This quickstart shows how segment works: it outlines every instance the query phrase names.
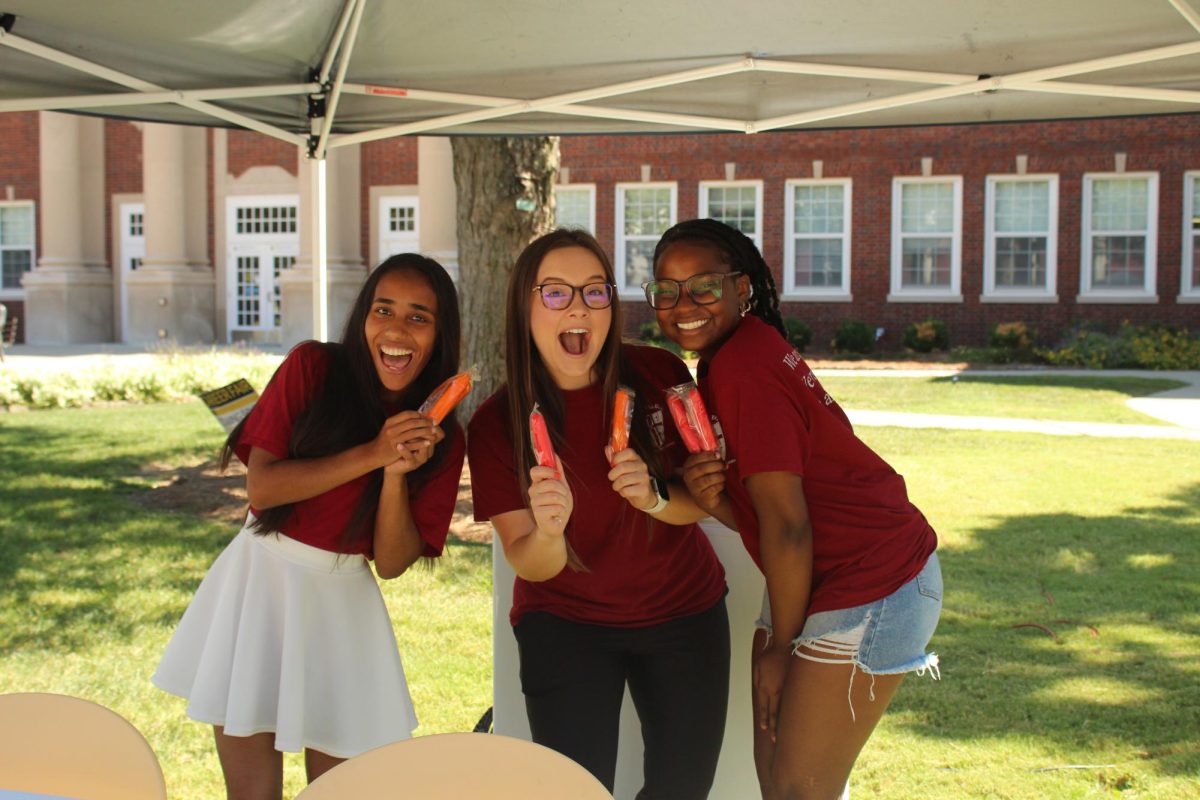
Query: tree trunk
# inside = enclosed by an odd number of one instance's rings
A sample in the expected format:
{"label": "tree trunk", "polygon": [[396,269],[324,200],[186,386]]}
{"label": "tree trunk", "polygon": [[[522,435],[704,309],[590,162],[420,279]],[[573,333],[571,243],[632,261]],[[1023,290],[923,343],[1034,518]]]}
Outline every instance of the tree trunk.
{"label": "tree trunk", "polygon": [[459,418],[465,423],[480,403],[504,382],[504,322],[508,278],[519,252],[531,241],[554,227],[553,191],[559,168],[559,141],[557,137],[453,137],[451,141],[456,188],[458,260],[460,273],[459,292],[463,329],[463,367],[476,369],[476,386],[460,408]]}

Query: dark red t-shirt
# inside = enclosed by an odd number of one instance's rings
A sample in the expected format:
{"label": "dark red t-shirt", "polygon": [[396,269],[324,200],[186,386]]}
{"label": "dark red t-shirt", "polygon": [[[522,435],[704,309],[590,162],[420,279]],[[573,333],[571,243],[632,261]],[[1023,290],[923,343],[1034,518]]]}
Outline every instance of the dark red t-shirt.
{"label": "dark red t-shirt", "polygon": [[[564,568],[556,577],[543,582],[515,581],[510,619],[514,626],[525,613],[545,610],[572,621],[616,627],[644,627],[709,609],[725,592],[724,571],[705,534],[695,524],[675,526],[659,522],[636,510],[612,489],[604,449],[609,437],[601,385],[597,384],[584,389],[564,392],[566,445],[559,452],[574,499],[574,506],[566,537],[589,572]],[[506,388],[502,388],[483,403],[469,423],[468,440],[475,518],[480,521],[529,506],[517,478]],[[639,400],[645,400],[652,438],[674,470],[687,455],[664,409],[662,389],[691,379],[685,365],[667,350],[625,344],[621,355],[640,378]],[[516,432],[520,447],[529,447],[527,429]]]}
{"label": "dark red t-shirt", "polygon": [[[278,369],[248,417],[235,449],[236,456],[244,463],[248,463],[251,447],[258,447],[280,458],[287,458],[292,431],[296,420],[321,389],[328,366],[330,355],[315,342],[305,342],[293,349]],[[342,537],[371,476],[367,474],[312,498],[295,503],[291,514],[282,527],[283,534],[309,545],[334,552],[342,552]],[[409,496],[411,513],[425,546],[423,556],[439,556],[443,549],[456,500],[465,452],[465,445],[461,431],[455,431],[442,463],[424,484]],[[349,547],[348,552],[372,556],[372,542],[367,536],[363,541]]]}
{"label": "dark red t-shirt", "polygon": [[853,607],[883,598],[917,575],[936,546],[936,535],[920,511],[909,501],[903,478],[856,436],[845,413],[824,389],[804,360],[775,329],[754,316],[746,316],[710,362],[700,364],[701,388],[709,410],[719,421],[730,464],[726,485],[741,536],[750,555],[761,566],[757,519],[743,482],[748,475],[767,472],[789,472],[802,476],[813,533],[813,583],[808,613]]}

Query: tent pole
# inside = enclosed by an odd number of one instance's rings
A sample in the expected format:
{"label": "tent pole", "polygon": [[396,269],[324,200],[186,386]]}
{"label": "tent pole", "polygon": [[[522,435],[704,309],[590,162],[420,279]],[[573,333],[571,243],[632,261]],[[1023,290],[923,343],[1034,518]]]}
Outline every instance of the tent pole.
{"label": "tent pole", "polygon": [[338,62],[337,69],[326,104],[325,113],[319,137],[316,144],[315,153],[317,157],[324,159],[344,81],[360,25],[366,0],[357,0],[351,22],[346,34]]}
{"label": "tent pole", "polygon": [[310,157],[310,195],[313,205],[312,214],[311,241],[312,263],[312,290],[313,338],[323,342],[329,340],[328,317],[327,205],[326,158]]}
{"label": "tent pole", "polygon": [[312,83],[178,91],[136,92],[50,97],[7,100],[0,100],[0,112],[95,108],[111,106],[133,106],[181,102],[185,100],[206,100],[238,99],[307,94],[319,89],[319,85]]}

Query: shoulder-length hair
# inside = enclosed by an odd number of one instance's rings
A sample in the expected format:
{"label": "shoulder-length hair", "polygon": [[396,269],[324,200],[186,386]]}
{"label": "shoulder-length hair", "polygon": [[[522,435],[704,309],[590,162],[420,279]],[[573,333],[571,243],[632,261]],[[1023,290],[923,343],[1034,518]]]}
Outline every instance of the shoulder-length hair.
{"label": "shoulder-length hair", "polygon": [[[528,432],[529,415],[535,402],[544,415],[556,451],[563,452],[565,427],[563,395],[544,363],[533,340],[530,326],[531,304],[539,301],[534,290],[540,265],[547,255],[555,250],[578,247],[594,255],[602,267],[605,282],[615,284],[614,270],[608,255],[592,235],[583,230],[559,228],[532,241],[518,257],[508,283],[506,311],[506,372],[510,429],[513,434],[515,464],[522,494],[528,494],[529,472],[534,463]],[[611,307],[611,323],[595,365],[606,411],[596,424],[608,428],[616,391],[619,385],[625,384],[640,388],[637,380],[621,359],[622,314],[619,296],[614,289]],[[663,469],[649,444],[649,435],[644,423],[644,395],[640,390],[635,406],[635,419],[642,419],[644,424],[632,426],[630,444],[646,462],[652,474],[662,480]],[[568,564],[576,570],[586,570],[570,546],[568,525]]]}
{"label": "shoulder-length hair", "polygon": [[[399,403],[400,410],[415,410],[429,393],[458,370],[461,342],[461,327],[456,287],[442,266],[433,260],[414,253],[391,255],[372,272],[358,294],[350,312],[340,342],[318,344],[326,352],[328,367],[323,384],[294,423],[289,444],[288,458],[301,459],[331,455],[374,439],[389,413],[395,413],[395,406],[387,404],[364,328],[380,281],[389,274],[407,271],[425,276],[437,299],[436,336],[432,355],[422,371],[404,391]],[[343,551],[370,538],[382,480],[382,470],[375,470],[353,513],[341,540]],[[449,414],[440,425],[447,435],[426,463],[408,475],[408,487],[413,491],[425,483],[445,458],[453,434],[460,428],[455,413]],[[260,510],[253,531],[262,534],[280,531],[293,512],[293,503]],[[222,469],[229,463],[245,423],[245,419],[229,434],[221,454]]]}

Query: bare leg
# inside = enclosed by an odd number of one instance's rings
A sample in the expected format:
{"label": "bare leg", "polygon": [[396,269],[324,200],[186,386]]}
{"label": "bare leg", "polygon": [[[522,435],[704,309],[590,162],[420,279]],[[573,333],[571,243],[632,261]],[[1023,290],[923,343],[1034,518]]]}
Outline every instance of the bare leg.
{"label": "bare leg", "polygon": [[[775,750],[770,772],[774,800],[835,800],[840,797],[857,757],[890,703],[904,675],[871,675],[857,670],[850,688],[852,665],[848,660],[843,663],[819,663],[795,656],[790,663],[781,698]],[[855,715],[852,720],[850,702]],[[827,654],[815,654],[828,659]]]}
{"label": "bare leg", "polygon": [[307,779],[310,784],[329,770],[347,759],[335,757],[312,749],[305,749],[305,763]]}
{"label": "bare leg", "polygon": [[274,748],[274,733],[266,732],[244,737],[225,735],[222,726],[214,726],[216,747],[225,780],[228,800],[280,800],[282,796],[283,778],[282,754]]}
{"label": "bare leg", "polygon": [[[769,793],[770,781],[770,770],[774,754],[775,746],[769,731],[762,730],[757,723],[759,717],[754,686],[752,681],[749,687],[751,696],[752,716],[751,720],[753,735],[753,750],[756,772],[764,800],[772,799]],[[759,629],[754,632],[751,656],[751,675],[753,675],[756,660],[764,650],[768,640],[766,631]]]}

